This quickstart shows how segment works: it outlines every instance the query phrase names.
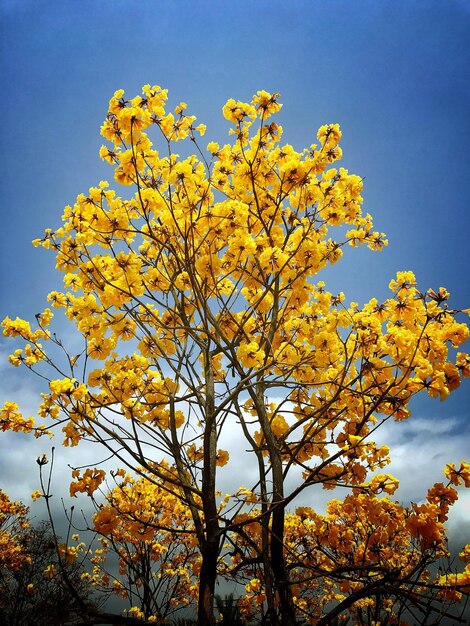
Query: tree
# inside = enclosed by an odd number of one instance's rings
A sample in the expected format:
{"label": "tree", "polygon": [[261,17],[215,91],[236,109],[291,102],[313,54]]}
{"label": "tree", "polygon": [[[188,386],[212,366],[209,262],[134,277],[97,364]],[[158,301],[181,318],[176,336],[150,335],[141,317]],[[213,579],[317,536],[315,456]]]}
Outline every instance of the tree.
{"label": "tree", "polygon": [[[379,510],[395,510],[388,497],[397,481],[392,476],[369,477],[389,463],[388,448],[375,445],[371,435],[387,421],[407,419],[410,400],[420,392],[444,399],[470,371],[468,355],[455,350],[468,338],[468,330],[449,306],[446,289],[419,291],[412,271],[401,272],[390,282],[391,298],[347,305],[344,293],[331,294],[317,275],[341,259],[344,247],[364,245],[376,252],[388,243],[384,234],[374,230],[371,216],[362,212],[362,178],[332,165],[342,157],[338,124],[321,126],[317,142],[301,152],[281,143],[282,128],[269,118],[280,110],[279,95],[259,91],[249,103],[228,100],[222,112],[232,126],[233,143],[221,146],[212,141],[204,152],[195,137],[206,129],[187,113],[185,102],[168,111],[166,90],[146,85],[141,95],[127,101],[122,90],[114,94],[101,132],[112,147],[102,146],[100,156],[114,167],[114,181],[133,190],[122,198],[103,181],[65,209],[62,227],[33,242],[55,252],[57,268],[64,273],[65,291],[48,294],[49,303],[73,322],[84,341],[83,351],[73,355],[49,328],[53,313],[48,307],[38,315],[36,331],[25,320],[3,320],[4,334],[27,341],[9,357],[14,366],[24,364],[50,380],[38,412],[49,424],[36,426],[22,418],[14,402],[4,405],[2,427],[40,433],[61,424],[67,447],[85,440],[97,441],[136,476],[128,498],[142,497],[142,522],[151,528],[155,521],[146,506],[154,507],[146,486],[162,489],[186,508],[179,528],[168,521],[157,524],[160,532],[182,536],[191,531],[201,562],[196,588],[199,624],[214,624],[214,594],[217,576],[232,575],[242,580],[255,569],[258,575],[247,583],[247,601],[255,596],[270,624],[294,625],[298,616],[323,624],[332,623],[340,610],[355,616],[379,598],[396,598],[401,606],[434,600],[437,586],[442,593],[468,593],[469,569],[425,583],[428,561],[443,555],[442,502],[452,503],[457,493],[451,486],[436,488],[428,507],[399,511],[402,519],[410,519],[405,542],[413,558],[424,555],[413,573],[399,558],[391,571],[376,532],[366,521],[365,493]],[[293,519],[288,511],[302,492],[316,488],[332,489],[340,484],[352,493],[329,513],[334,519],[314,517],[295,542],[309,551],[293,550],[288,539]],[[218,443],[234,427],[243,433],[257,477],[253,485],[223,497],[217,489],[221,466],[239,461]],[[103,469],[74,472],[71,490],[92,496],[106,478]],[[348,558],[348,547],[332,543],[350,517],[354,518],[354,536],[345,538],[346,546],[373,543],[376,553],[364,548],[360,564]],[[174,144],[188,138],[199,155],[181,157],[174,152]],[[125,504],[115,494],[94,520],[99,528],[115,501],[118,512]],[[449,481],[468,483],[468,464],[449,471]],[[305,599],[311,580],[322,581],[314,598]],[[324,555],[324,542],[343,553]],[[391,618],[400,620],[401,608]],[[338,584],[342,595],[332,593]]]}
{"label": "tree", "polygon": [[23,546],[21,540],[22,533],[29,528],[28,513],[28,508],[20,502],[13,502],[5,492],[0,489],[0,571],[7,569],[13,571],[21,568],[28,560],[28,555]]}
{"label": "tree", "polygon": [[[91,588],[86,581],[82,579],[83,568],[80,561],[76,560],[77,550],[65,550],[65,544],[60,544],[48,524],[44,523],[36,527],[30,527],[28,520],[28,509],[20,503],[12,503],[2,491],[2,503],[10,502],[10,535],[8,544],[3,542],[5,530],[2,529],[2,544],[0,568],[0,623],[6,626],[43,626],[74,624],[82,623],[82,602],[91,607],[98,608],[91,597]],[[64,559],[60,559],[60,553],[56,547],[62,547]],[[65,576],[60,575],[62,569]]]}

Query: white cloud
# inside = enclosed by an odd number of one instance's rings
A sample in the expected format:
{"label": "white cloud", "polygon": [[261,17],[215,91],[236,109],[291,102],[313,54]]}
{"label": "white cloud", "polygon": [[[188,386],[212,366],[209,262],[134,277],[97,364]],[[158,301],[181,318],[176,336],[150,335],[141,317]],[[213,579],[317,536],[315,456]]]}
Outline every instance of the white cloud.
{"label": "white cloud", "polygon": [[442,470],[448,462],[459,463],[468,453],[468,438],[462,431],[462,423],[453,418],[446,418],[441,420],[418,417],[412,417],[408,420],[400,423],[390,421],[382,426],[376,433],[375,439],[378,443],[388,445],[390,449],[391,465],[386,469],[399,478],[401,483],[398,495],[403,501],[418,501],[424,498],[428,487],[435,482],[441,482],[445,480]]}

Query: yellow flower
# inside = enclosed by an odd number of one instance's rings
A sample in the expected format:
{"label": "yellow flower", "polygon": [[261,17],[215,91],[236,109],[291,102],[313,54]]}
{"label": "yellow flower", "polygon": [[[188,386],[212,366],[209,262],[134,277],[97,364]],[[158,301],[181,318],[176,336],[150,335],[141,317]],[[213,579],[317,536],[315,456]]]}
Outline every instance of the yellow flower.
{"label": "yellow flower", "polygon": [[288,430],[289,426],[283,415],[278,415],[271,421],[271,428],[275,436],[279,438]]}
{"label": "yellow flower", "polygon": [[261,588],[261,582],[259,578],[252,578],[249,583],[245,585],[245,588],[248,593],[254,593],[258,592]]}
{"label": "yellow flower", "polygon": [[129,609],[128,610],[129,615],[137,619],[145,619],[145,616],[143,612],[136,606],[134,606]]}
{"label": "yellow flower", "polygon": [[342,133],[341,133],[339,124],[322,125],[317,133],[317,137],[324,147],[325,148],[332,148],[337,144],[341,137]]}
{"label": "yellow flower", "polygon": [[227,451],[223,450],[218,450],[217,454],[216,461],[217,466],[221,467],[226,465],[228,463],[229,459],[229,454]]}
{"label": "yellow flower", "polygon": [[44,577],[51,579],[55,577],[57,573],[57,569],[54,565],[50,565],[46,567],[43,573]]}
{"label": "yellow flower", "polygon": [[260,367],[263,365],[265,354],[264,350],[260,349],[258,343],[253,341],[248,343],[242,343],[239,347],[237,351],[237,355],[240,362],[245,368]]}
{"label": "yellow flower", "polygon": [[281,94],[277,93],[271,94],[263,90],[259,90],[252,100],[252,104],[260,111],[265,120],[272,115],[276,113],[282,108],[282,104],[277,101]]}
{"label": "yellow flower", "polygon": [[95,515],[93,519],[96,530],[105,535],[111,534],[115,528],[119,525],[119,521],[116,510],[113,508],[108,506],[100,509]]}

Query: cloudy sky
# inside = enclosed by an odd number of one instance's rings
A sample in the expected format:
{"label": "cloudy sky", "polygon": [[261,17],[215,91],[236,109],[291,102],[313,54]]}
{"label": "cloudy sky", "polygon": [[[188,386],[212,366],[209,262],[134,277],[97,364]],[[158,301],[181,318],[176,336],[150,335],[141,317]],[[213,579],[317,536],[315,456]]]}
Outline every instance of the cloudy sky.
{"label": "cloudy sky", "polygon": [[[377,228],[386,232],[391,245],[379,255],[362,250],[346,256],[326,277],[331,291],[343,290],[350,301],[387,297],[387,285],[397,270],[413,269],[422,288],[446,286],[452,295],[451,305],[457,308],[469,307],[468,252],[469,109],[470,6],[466,0],[419,1],[387,0],[292,0],[288,2],[276,0],[157,0],[3,0],[0,9],[2,155],[0,316],[31,318],[45,306],[45,295],[61,284],[50,253],[31,247],[31,239],[41,236],[44,228],[58,226],[63,207],[100,180],[113,174],[98,158],[99,130],[110,96],[120,87],[133,97],[146,82],[168,88],[172,104],[187,100],[190,112],[208,127],[205,139],[225,142],[228,128],[219,111],[229,97],[246,100],[260,88],[281,93],[284,106],[280,116],[285,140],[299,149],[312,143],[320,124],[340,122],[343,132],[344,166],[365,178],[365,209],[373,214]],[[469,384],[443,403],[424,399],[414,403],[413,417],[405,424],[390,424],[382,437],[392,448],[393,470],[402,480],[400,499],[419,501],[447,461],[459,462],[470,448]],[[0,487],[26,501],[37,485],[36,454],[50,449],[50,443],[8,433],[0,436]],[[10,344],[0,339],[0,402],[16,400],[26,413],[34,413],[42,383],[7,363]],[[450,522],[455,537],[464,540],[463,529],[470,518],[470,499],[465,495]],[[58,450],[58,467],[71,462],[63,450]],[[63,470],[56,473],[57,491],[66,480]],[[91,459],[96,452],[83,450],[80,458]],[[317,494],[313,504],[323,505],[323,494]]]}

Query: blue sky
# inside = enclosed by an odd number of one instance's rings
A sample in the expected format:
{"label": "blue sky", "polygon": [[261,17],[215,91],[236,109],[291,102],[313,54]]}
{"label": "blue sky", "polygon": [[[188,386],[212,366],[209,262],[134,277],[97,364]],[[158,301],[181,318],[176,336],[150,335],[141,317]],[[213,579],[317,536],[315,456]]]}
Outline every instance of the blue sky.
{"label": "blue sky", "polygon": [[[391,244],[381,255],[362,250],[346,256],[327,276],[332,291],[343,290],[348,299],[361,300],[387,296],[387,285],[397,270],[413,269],[422,288],[447,286],[456,309],[470,306],[467,245],[470,118],[470,4],[464,0],[428,1],[375,0],[371,1],[311,0],[277,1],[121,0],[3,0],[0,10],[2,155],[0,315],[30,317],[43,308],[46,294],[61,284],[51,254],[31,246],[31,240],[41,235],[44,228],[58,226],[63,207],[101,179],[112,178],[112,170],[99,160],[100,128],[110,96],[120,87],[133,97],[146,82],[169,88],[171,102],[187,101],[191,113],[208,126],[205,139],[226,142],[228,128],[219,111],[228,98],[247,99],[260,88],[281,93],[284,106],[280,116],[285,140],[300,149],[313,143],[319,125],[339,121],[343,131],[344,166],[365,178],[365,209],[373,214],[377,228],[386,232]],[[470,446],[469,385],[444,403],[423,401],[415,403],[415,422],[395,435],[408,479],[413,472],[408,456],[422,445],[424,470],[413,475],[404,497],[418,498],[424,477],[431,482],[447,459],[458,462]],[[35,476],[25,469],[35,459],[29,440],[20,436],[1,439],[5,459],[0,465],[0,486],[18,494],[36,489]],[[9,344],[0,341],[0,402],[12,398],[33,412],[40,385],[27,374],[4,365]],[[14,478],[20,465],[24,470],[21,479]]]}

